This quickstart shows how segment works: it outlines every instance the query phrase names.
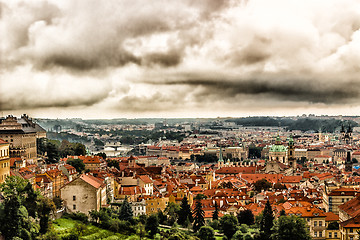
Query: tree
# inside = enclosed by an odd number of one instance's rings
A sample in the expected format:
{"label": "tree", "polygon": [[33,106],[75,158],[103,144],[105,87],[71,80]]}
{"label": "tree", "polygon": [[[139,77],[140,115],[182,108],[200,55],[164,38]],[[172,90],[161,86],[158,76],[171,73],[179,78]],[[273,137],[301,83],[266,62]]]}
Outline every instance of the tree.
{"label": "tree", "polygon": [[74,146],[74,154],[77,156],[85,156],[86,154],[86,149],[85,145],[84,145],[80,143],[75,143]]}
{"label": "tree", "polygon": [[215,236],[214,229],[212,227],[208,226],[202,226],[199,230],[198,235],[201,240],[215,240]]}
{"label": "tree", "polygon": [[57,147],[54,142],[50,141],[48,141],[46,145],[47,157],[47,162],[50,163],[55,163],[59,161],[59,151]]}
{"label": "tree", "polygon": [[123,202],[121,207],[120,212],[119,218],[122,220],[130,221],[133,217],[133,212],[131,207],[127,199],[127,197],[126,196]]}
{"label": "tree", "polygon": [[307,229],[307,225],[304,219],[299,218],[299,217],[293,215],[291,216],[280,216],[278,220],[275,223],[274,228],[274,232],[271,236],[271,240],[287,240],[291,239],[302,240],[310,240],[312,239]]}
{"label": "tree", "polygon": [[283,208],[280,212],[280,216],[286,216],[286,213],[284,209]]}
{"label": "tree", "polygon": [[269,182],[265,179],[261,179],[259,180],[254,183],[254,187],[257,192],[261,192],[262,190],[266,190],[270,188],[272,187],[270,186],[272,186],[270,182]]}
{"label": "tree", "polygon": [[193,228],[194,232],[197,232],[201,227],[205,225],[205,221],[204,218],[205,214],[203,209],[202,208],[202,204],[200,199],[197,199],[195,205],[194,214],[193,212],[194,218]]}
{"label": "tree", "polygon": [[55,211],[56,208],[54,202],[48,198],[41,197],[38,206],[38,215],[40,219],[40,233],[44,234],[45,233],[47,232],[49,227],[50,213]]}
{"label": "tree", "polygon": [[147,232],[149,232],[150,237],[153,237],[158,231],[159,224],[157,216],[154,214],[151,215],[147,218],[145,228]]}
{"label": "tree", "polygon": [[253,225],[255,220],[254,221],[254,216],[251,210],[249,209],[241,211],[240,212],[237,216],[238,222],[240,224]]}
{"label": "tree", "polygon": [[178,204],[170,202],[165,209],[165,214],[167,215],[168,221],[168,225],[173,225],[176,221],[178,219],[178,215],[180,210],[180,206]]}
{"label": "tree", "polygon": [[260,239],[269,239],[272,233],[272,229],[273,225],[274,217],[273,213],[269,200],[268,200],[263,211],[262,216],[260,223]]}
{"label": "tree", "polygon": [[236,227],[237,227],[238,222],[236,217],[232,215],[227,214],[220,218],[220,228],[222,232],[227,238],[227,239],[231,239],[232,237],[235,233],[237,229]]}
{"label": "tree", "polygon": [[101,152],[99,153],[98,153],[94,156],[99,156],[103,158],[105,161],[107,158],[107,156],[105,152]]}
{"label": "tree", "polygon": [[214,207],[215,207],[212,218],[214,220],[218,220],[219,216],[219,211],[218,206],[216,200],[215,203]]}
{"label": "tree", "polygon": [[182,199],[181,203],[180,208],[178,221],[177,221],[179,225],[184,225],[184,224],[188,218],[191,223],[193,220],[193,219],[190,206],[188,203],[187,197],[186,196]]}
{"label": "tree", "polygon": [[74,167],[78,173],[82,173],[85,169],[85,165],[81,159],[78,159],[70,158],[65,162],[68,164]]}
{"label": "tree", "polygon": [[119,162],[116,160],[112,160],[110,159],[106,161],[107,163],[107,167],[112,168],[110,167],[114,167],[118,169],[119,171],[120,169]]}
{"label": "tree", "polygon": [[61,209],[63,202],[63,200],[58,196],[56,196],[52,199],[56,207],[56,209]]}

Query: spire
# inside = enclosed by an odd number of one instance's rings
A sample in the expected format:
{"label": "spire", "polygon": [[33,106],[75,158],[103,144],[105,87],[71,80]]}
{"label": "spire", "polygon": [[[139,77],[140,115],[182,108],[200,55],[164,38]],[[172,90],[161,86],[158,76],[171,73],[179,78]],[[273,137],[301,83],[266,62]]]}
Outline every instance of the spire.
{"label": "spire", "polygon": [[218,162],[224,162],[222,154],[222,147],[220,147],[219,157]]}

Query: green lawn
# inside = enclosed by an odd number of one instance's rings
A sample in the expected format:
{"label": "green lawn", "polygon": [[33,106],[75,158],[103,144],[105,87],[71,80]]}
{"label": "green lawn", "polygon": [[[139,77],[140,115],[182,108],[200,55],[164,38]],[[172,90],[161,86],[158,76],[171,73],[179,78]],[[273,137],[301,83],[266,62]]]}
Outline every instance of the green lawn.
{"label": "green lawn", "polygon": [[[133,239],[135,240],[139,238],[139,237],[135,235],[131,236],[126,236],[119,233],[115,233],[104,229],[102,229],[90,224],[86,224],[81,237],[80,238],[80,239],[85,240],[89,240],[104,239],[109,240],[124,239],[122,240],[129,239],[127,240]],[[78,224],[83,224],[80,222],[75,220],[69,219],[61,218],[54,221],[52,227],[53,225],[54,230],[59,237],[65,236],[66,235],[70,233]]]}

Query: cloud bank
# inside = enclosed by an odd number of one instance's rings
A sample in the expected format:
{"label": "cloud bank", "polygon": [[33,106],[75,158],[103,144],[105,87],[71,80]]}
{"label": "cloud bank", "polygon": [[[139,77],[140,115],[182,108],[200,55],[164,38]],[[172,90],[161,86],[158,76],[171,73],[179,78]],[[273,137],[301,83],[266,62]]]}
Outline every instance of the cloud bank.
{"label": "cloud bank", "polygon": [[97,0],[61,1],[0,1],[0,28],[2,39],[0,47],[0,110],[8,112],[15,111],[34,111],[54,109],[68,110],[83,109],[83,116],[92,111],[105,113],[114,117],[123,115],[140,116],[144,113],[175,113],[191,115],[195,112],[212,112],[216,108],[216,114],[243,115],[255,108],[261,111],[296,109],[300,112],[307,108],[326,110],[330,109],[351,108],[360,109],[360,81],[358,76],[360,55],[360,3],[355,0],[327,0],[313,1],[277,0],[273,1],[259,0],[233,0],[173,1],[155,0],[150,3],[144,0],[102,1]]}

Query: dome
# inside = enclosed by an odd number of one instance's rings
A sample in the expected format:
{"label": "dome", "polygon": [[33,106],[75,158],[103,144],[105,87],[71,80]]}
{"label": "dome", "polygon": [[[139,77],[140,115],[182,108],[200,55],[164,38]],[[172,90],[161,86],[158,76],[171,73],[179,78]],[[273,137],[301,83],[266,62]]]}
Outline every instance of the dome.
{"label": "dome", "polygon": [[269,152],[287,152],[287,147],[286,147],[282,145],[272,145],[269,150]]}

